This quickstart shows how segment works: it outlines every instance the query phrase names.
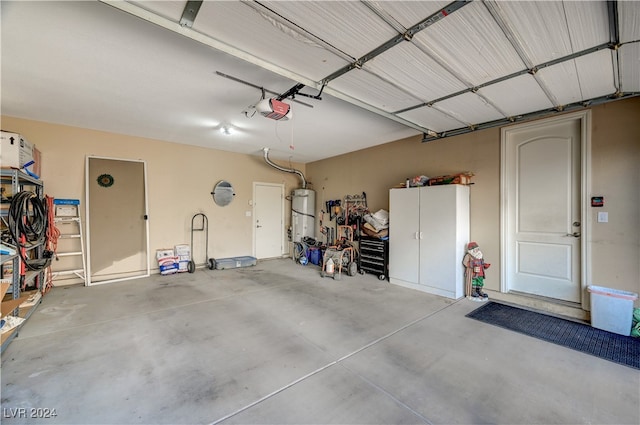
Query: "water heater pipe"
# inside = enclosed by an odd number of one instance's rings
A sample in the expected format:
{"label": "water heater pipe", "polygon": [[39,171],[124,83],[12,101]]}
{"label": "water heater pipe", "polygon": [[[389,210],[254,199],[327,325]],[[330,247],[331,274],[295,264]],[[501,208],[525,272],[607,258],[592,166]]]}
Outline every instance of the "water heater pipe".
{"label": "water heater pipe", "polygon": [[269,148],[265,147],[264,149],[263,147],[264,157],[265,161],[271,166],[281,171],[290,173],[294,173],[299,175],[302,181],[302,189],[306,189],[307,185],[307,182],[304,175],[301,171],[294,169],[288,169],[280,166],[276,164],[269,159],[268,154]]}

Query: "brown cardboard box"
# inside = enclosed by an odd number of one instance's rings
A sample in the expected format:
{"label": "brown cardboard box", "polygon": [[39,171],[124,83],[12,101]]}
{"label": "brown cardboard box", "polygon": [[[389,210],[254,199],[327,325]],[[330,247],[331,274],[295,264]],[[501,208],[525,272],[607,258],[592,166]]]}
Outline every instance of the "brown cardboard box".
{"label": "brown cardboard box", "polygon": [[428,186],[441,185],[454,184],[458,184],[467,185],[471,184],[471,178],[473,175],[473,173],[465,172],[467,173],[462,173],[450,175],[434,177],[429,179]]}
{"label": "brown cardboard box", "polygon": [[42,155],[40,151],[34,145],[33,150],[33,159],[35,163],[30,167],[29,166],[29,170],[31,170],[33,174],[37,175],[40,180],[42,177],[42,172],[41,174],[42,166]]}

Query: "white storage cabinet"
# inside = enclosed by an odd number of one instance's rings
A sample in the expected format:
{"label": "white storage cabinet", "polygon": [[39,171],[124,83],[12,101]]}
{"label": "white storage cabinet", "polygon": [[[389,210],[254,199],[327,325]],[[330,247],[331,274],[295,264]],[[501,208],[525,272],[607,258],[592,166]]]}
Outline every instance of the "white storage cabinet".
{"label": "white storage cabinet", "polygon": [[389,273],[390,283],[454,299],[464,297],[464,268],[462,262],[469,239],[469,187],[462,185],[443,185],[437,186],[390,190],[389,233]]}

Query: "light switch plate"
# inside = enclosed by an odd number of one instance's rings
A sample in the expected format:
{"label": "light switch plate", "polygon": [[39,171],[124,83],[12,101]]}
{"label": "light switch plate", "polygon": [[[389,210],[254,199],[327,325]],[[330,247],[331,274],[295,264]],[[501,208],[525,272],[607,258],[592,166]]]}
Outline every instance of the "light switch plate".
{"label": "light switch plate", "polygon": [[597,221],[600,223],[607,223],[608,221],[608,212],[598,212]]}

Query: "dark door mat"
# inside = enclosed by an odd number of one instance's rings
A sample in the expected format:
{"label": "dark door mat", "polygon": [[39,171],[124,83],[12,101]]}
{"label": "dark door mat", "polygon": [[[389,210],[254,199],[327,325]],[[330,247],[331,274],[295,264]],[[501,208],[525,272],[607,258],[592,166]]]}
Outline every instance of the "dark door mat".
{"label": "dark door mat", "polygon": [[465,316],[484,322],[582,352],[637,369],[640,369],[640,339],[627,336],[620,335],[592,327],[588,325],[567,320],[495,302],[488,302]]}

